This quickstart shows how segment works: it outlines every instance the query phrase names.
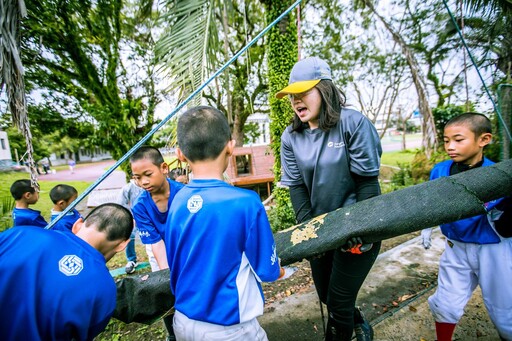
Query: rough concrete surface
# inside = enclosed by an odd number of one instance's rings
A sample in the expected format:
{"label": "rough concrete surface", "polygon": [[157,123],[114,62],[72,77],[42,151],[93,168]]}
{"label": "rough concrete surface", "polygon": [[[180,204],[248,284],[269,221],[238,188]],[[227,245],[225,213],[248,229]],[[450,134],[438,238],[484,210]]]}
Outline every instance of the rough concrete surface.
{"label": "rough concrete surface", "polygon": [[[381,254],[360,291],[358,302],[373,326],[375,334],[374,341],[395,340],[416,340],[431,341],[435,340],[435,331],[434,322],[428,306],[427,299],[435,290],[435,286],[423,286],[427,282],[434,283],[437,276],[438,260],[444,248],[444,238],[437,228],[432,235],[432,247],[426,251],[420,243],[420,236]],[[294,295],[267,307],[263,316],[259,320],[270,340],[323,340],[323,327],[319,302],[313,286],[306,293]],[[483,341],[500,340],[496,331],[488,316],[483,303],[480,290],[476,290],[466,309],[466,313],[455,330],[454,340],[479,340]],[[398,304],[398,308],[383,312],[381,308],[390,300]]]}

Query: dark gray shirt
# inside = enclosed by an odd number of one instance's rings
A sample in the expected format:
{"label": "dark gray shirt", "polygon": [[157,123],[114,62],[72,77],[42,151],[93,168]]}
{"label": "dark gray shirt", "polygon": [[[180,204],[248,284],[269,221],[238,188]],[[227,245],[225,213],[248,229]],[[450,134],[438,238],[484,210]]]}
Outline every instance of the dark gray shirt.
{"label": "dark gray shirt", "polygon": [[292,132],[291,126],[287,127],[281,138],[281,152],[282,174],[281,183],[288,186],[305,184],[309,192],[313,216],[329,212],[341,207],[350,205],[356,202],[355,191],[355,184],[349,172],[364,176],[378,176],[382,151],[380,140],[377,132],[371,121],[359,112],[351,109],[342,109],[341,118],[337,125],[326,132],[319,129],[312,130],[308,128],[300,132]]}

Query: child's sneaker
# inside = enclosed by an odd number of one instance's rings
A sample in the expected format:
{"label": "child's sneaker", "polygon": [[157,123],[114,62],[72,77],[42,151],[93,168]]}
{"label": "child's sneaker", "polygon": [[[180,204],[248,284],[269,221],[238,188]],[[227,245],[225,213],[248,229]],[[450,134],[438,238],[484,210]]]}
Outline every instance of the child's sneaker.
{"label": "child's sneaker", "polygon": [[373,339],[374,334],[373,329],[369,322],[368,322],[364,316],[364,315],[359,307],[356,307],[355,310],[356,321],[354,325],[354,329],[357,341],[372,341]]}
{"label": "child's sneaker", "polygon": [[135,269],[137,265],[137,263],[132,261],[128,261],[128,262],[125,267],[125,270],[126,274],[130,274],[135,272]]}

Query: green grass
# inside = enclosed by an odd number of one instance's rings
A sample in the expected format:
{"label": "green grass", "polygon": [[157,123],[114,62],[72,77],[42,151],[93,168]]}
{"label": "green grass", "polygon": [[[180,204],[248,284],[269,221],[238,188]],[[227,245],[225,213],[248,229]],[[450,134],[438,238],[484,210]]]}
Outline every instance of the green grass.
{"label": "green grass", "polygon": [[402,164],[407,163],[411,163],[414,157],[417,152],[416,150],[405,150],[407,151],[403,151],[387,152],[383,153],[381,161],[381,164],[391,166],[397,167],[399,163]]}
{"label": "green grass", "polygon": [[[53,204],[49,196],[49,193],[52,188],[57,185],[65,182],[57,181],[49,181],[39,180],[40,190],[40,197],[38,202],[29,208],[39,210],[45,219],[49,222],[51,217],[51,211]],[[10,191],[10,187],[14,181],[21,179],[30,179],[30,174],[22,172],[8,172],[6,173],[0,173],[0,198],[11,197]],[[80,181],[66,181],[65,183],[76,188],[79,194],[83,192],[92,182]]]}

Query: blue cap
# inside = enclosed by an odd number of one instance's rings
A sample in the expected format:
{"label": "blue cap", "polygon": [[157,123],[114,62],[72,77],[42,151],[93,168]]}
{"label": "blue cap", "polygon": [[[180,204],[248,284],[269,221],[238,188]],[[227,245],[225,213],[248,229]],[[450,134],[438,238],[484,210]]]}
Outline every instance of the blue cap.
{"label": "blue cap", "polygon": [[277,93],[276,96],[279,99],[289,94],[297,94],[305,92],[311,89],[324,79],[328,80],[332,80],[331,70],[328,64],[318,57],[309,57],[297,62],[292,69],[289,80],[289,85]]}

